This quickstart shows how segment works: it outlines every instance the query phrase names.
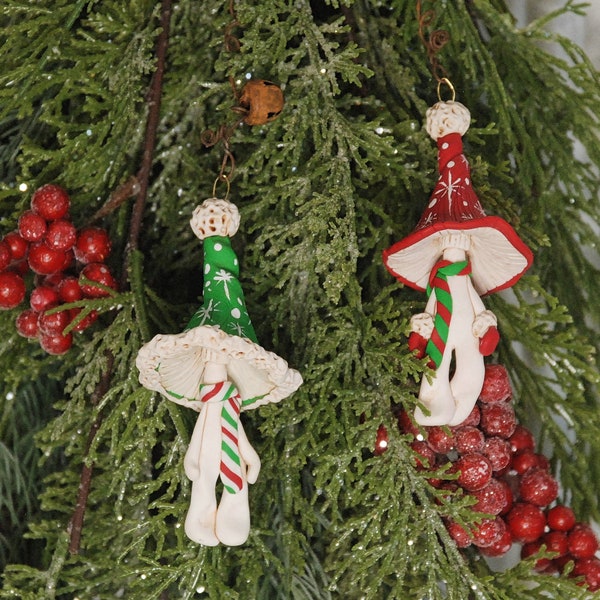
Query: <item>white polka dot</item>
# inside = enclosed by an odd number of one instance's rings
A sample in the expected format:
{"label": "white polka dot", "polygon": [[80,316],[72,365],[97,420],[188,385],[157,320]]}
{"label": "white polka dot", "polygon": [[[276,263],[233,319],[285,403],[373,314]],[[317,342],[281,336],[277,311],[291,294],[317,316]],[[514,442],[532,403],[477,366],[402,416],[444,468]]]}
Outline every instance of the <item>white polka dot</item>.
{"label": "white polka dot", "polygon": [[235,257],[233,263],[236,267],[238,264],[238,259],[236,258]]}
{"label": "white polka dot", "polygon": [[221,245],[223,244],[217,243],[214,245],[214,249],[217,251],[218,251],[222,250],[223,246]]}
{"label": "white polka dot", "polygon": [[209,287],[211,282],[209,281],[208,280],[205,284],[206,289],[207,288]]}
{"label": "white polka dot", "polygon": [[455,166],[455,162],[454,161],[450,161],[447,163],[447,167],[450,168],[451,168]]}
{"label": "white polka dot", "polygon": [[448,149],[449,145],[449,144],[450,143],[444,142],[441,147],[442,147],[443,151],[444,150]]}
{"label": "white polka dot", "polygon": [[468,186],[470,184],[470,180],[469,178],[465,178],[465,182]]}
{"label": "white polka dot", "polygon": [[237,299],[238,304],[241,306],[243,305],[242,299],[239,296]]}
{"label": "white polka dot", "polygon": [[206,263],[204,269],[204,273],[207,274],[210,272],[210,264]]}
{"label": "white polka dot", "polygon": [[235,309],[232,309],[231,314],[234,318],[239,319],[241,315],[241,311],[237,308],[233,308]]}
{"label": "white polka dot", "polygon": [[432,208],[437,202],[437,199],[433,199],[428,205],[428,208]]}

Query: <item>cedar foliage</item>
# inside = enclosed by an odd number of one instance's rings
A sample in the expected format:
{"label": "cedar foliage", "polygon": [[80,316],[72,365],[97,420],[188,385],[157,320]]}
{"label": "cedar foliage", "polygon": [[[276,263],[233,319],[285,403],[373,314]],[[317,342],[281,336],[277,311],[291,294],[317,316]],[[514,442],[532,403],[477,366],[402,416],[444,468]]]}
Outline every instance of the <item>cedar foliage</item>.
{"label": "cedar foliage", "polygon": [[[14,333],[15,310],[1,314],[0,446],[3,586],[0,597],[28,600],[86,598],[319,598],[484,599],[587,598],[589,594],[569,581],[532,573],[529,561],[497,573],[474,553],[460,553],[445,531],[443,515],[468,523],[477,519],[465,501],[440,502],[420,471],[390,408],[400,405],[411,411],[424,365],[406,351],[407,322],[425,299],[393,282],[381,264],[381,251],[413,230],[436,177],[436,148],[423,129],[424,110],[438,99],[418,30],[414,1],[309,0],[234,1],[240,52],[226,50],[222,33],[233,20],[227,2],[180,0],[173,4],[159,122],[139,247],[130,253],[131,199],[102,220],[113,238],[112,267],[127,283],[117,295],[95,303],[101,322],[62,357],[51,357]],[[598,75],[578,47],[545,29],[545,18],[519,30],[501,0],[423,3],[437,10],[436,25],[452,35],[440,58],[474,120],[464,142],[476,190],[487,212],[506,217],[535,252],[535,266],[512,290],[486,300],[498,317],[503,340],[493,359],[510,368],[520,421],[535,430],[562,484],[562,497],[583,520],[598,518],[600,491],[596,349],[598,345],[598,200]],[[231,141],[237,165],[230,196],[242,213],[242,226],[234,241],[242,263],[242,282],[260,342],[302,372],[305,383],[293,397],[242,417],[263,465],[258,482],[249,490],[253,523],[250,540],[241,548],[204,548],[189,542],[181,530],[190,490],[181,465],[194,416],[139,386],[134,361],[139,346],[155,333],[179,332],[199,304],[201,248],[187,225],[194,206],[211,195],[223,148],[205,148],[201,132],[235,121],[230,77],[239,89],[248,76],[276,81],[287,97],[283,114],[269,125],[236,128]],[[73,221],[81,227],[141,165],[162,5],[148,0],[5,0],[0,8],[0,160],[1,233],[12,230],[35,188],[52,181],[71,193]],[[79,552],[69,552],[69,531],[83,464],[94,469]],[[375,433],[381,422],[389,429],[390,449],[381,456],[372,456]],[[569,12],[582,14],[582,6],[572,1],[548,19]],[[111,380],[105,394],[91,401],[107,373]],[[88,449],[87,440],[93,422],[99,427]],[[561,59],[543,48],[561,48]]]}

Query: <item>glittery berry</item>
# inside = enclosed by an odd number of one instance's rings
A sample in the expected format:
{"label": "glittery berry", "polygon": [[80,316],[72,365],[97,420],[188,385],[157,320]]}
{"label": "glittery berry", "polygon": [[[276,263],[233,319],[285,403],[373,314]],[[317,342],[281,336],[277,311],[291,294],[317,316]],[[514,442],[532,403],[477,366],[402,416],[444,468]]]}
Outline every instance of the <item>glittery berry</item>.
{"label": "glittery berry", "polygon": [[519,486],[519,495],[522,500],[543,507],[548,505],[555,500],[558,494],[558,483],[550,473],[544,469],[538,468],[532,468],[523,474]]}
{"label": "glittery berry", "polygon": [[506,521],[512,534],[514,539],[522,543],[533,542],[537,540],[544,532],[546,521],[545,515],[539,507],[529,503],[520,502],[514,505],[510,512],[506,515]]}
{"label": "glittery berry", "polygon": [[568,546],[569,552],[573,557],[579,559],[593,557],[598,549],[598,541],[592,529],[589,525],[582,523],[577,523],[568,534]]}
{"label": "glittery berry", "polygon": [[490,545],[485,547],[480,547],[480,550],[483,555],[490,557],[498,557],[507,553],[511,548],[513,543],[513,539],[510,531],[507,526],[500,537]]}
{"label": "glittery berry", "polygon": [[549,527],[554,530],[567,532],[572,529],[576,522],[576,517],[574,511],[569,507],[562,505],[557,505],[547,511],[547,522]]}
{"label": "glittery berry", "polygon": [[116,289],[116,282],[112,276],[107,266],[100,263],[92,263],[85,266],[80,273],[80,286],[85,297],[94,298],[108,296],[109,292],[91,283],[86,283],[85,280],[96,282],[104,286],[112,289]]}
{"label": "glittery berry", "polygon": [[446,527],[450,535],[456,544],[460,548],[466,548],[472,544],[473,537],[464,527],[453,521],[449,520],[446,524]]}
{"label": "glittery berry", "polygon": [[23,279],[18,273],[8,270],[0,272],[0,309],[11,309],[16,307],[24,300],[26,292],[26,287]]}
{"label": "glittery berry", "polygon": [[42,216],[32,211],[25,211],[20,217],[18,221],[18,230],[21,237],[25,240],[31,242],[36,242],[42,240],[47,230],[47,222]]}
{"label": "glittery berry", "polygon": [[485,374],[483,386],[479,398],[482,403],[504,402],[512,398],[512,390],[506,367],[496,364],[488,364],[485,368]]}
{"label": "glittery berry", "polygon": [[492,476],[492,466],[488,459],[480,453],[472,453],[461,456],[454,464],[451,470],[460,472],[457,481],[462,488],[468,491],[480,490],[488,484]]}
{"label": "glittery berry", "polygon": [[594,592],[600,589],[600,560],[595,557],[591,557],[583,559],[576,560],[572,571],[570,574],[571,577],[577,577],[584,576],[584,584],[590,591]]}
{"label": "glittery berry", "polygon": [[483,519],[473,530],[473,544],[481,548],[488,547],[496,543],[504,534],[507,528],[503,518],[497,517],[492,519]]}
{"label": "glittery berry", "polygon": [[513,453],[529,450],[533,451],[535,447],[535,441],[532,433],[522,425],[517,424],[513,433],[509,438],[509,442]]}
{"label": "glittery berry", "polygon": [[435,465],[436,456],[434,452],[425,441],[414,440],[410,445],[416,454],[416,465],[418,469],[429,468]]}
{"label": "glittery berry", "polygon": [[411,417],[407,411],[403,409],[401,409],[398,414],[397,421],[398,419],[398,426],[401,432],[407,434],[411,434],[415,437],[419,434],[419,430],[418,426],[414,423]]}
{"label": "glittery berry", "polygon": [[12,255],[10,247],[6,241],[2,240],[0,242],[0,271],[5,270],[10,264],[12,260]]}
{"label": "glittery berry", "polygon": [[453,432],[447,428],[439,426],[432,426],[427,428],[427,442],[434,452],[441,454],[446,454],[455,448],[455,441]]}
{"label": "glittery berry", "polygon": [[35,191],[31,200],[31,210],[40,215],[46,220],[50,221],[64,218],[67,214],[70,206],[70,201],[67,192],[62,188],[53,184],[46,184]]}
{"label": "glittery berry", "polygon": [[61,334],[70,322],[70,316],[68,311],[61,311],[39,314],[38,324],[41,333],[53,336],[56,335]]}
{"label": "glittery berry", "polygon": [[375,455],[380,455],[387,451],[388,447],[388,434],[387,429],[382,423],[378,428],[376,435],[376,438],[374,452]]}
{"label": "glittery berry", "polygon": [[[78,332],[82,332],[93,324],[98,318],[99,314],[96,310],[92,310],[84,317],[81,320],[77,321],[78,317],[82,310],[79,308],[74,308],[69,311],[71,321],[74,323],[73,327],[73,331]],[[375,454],[380,454],[387,449],[387,440],[382,437],[380,439],[379,434],[376,441]],[[387,430],[386,432],[386,439],[387,437]]]}
{"label": "glittery berry", "polygon": [[41,347],[48,353],[54,355],[61,355],[67,352],[72,347],[73,335],[70,333],[66,335],[59,334],[57,335],[50,335],[42,334],[39,339]]}
{"label": "glittery berry", "polygon": [[556,531],[549,531],[543,535],[541,540],[549,552],[556,553],[557,557],[566,555],[568,551],[568,541],[566,532]]}
{"label": "glittery berry", "polygon": [[467,418],[461,423],[457,426],[454,426],[453,429],[464,426],[472,426],[477,427],[480,422],[480,410],[477,404],[476,404]]}
{"label": "glittery berry", "polygon": [[509,465],[512,457],[510,445],[507,441],[501,438],[494,436],[495,437],[490,437],[485,440],[482,452],[490,461],[494,472],[502,471],[504,469]]}
{"label": "glittery berry", "polygon": [[39,274],[45,275],[55,273],[64,269],[66,259],[66,255],[64,251],[52,249],[43,242],[38,242],[31,245],[29,250],[28,261],[31,270]]}
{"label": "glittery berry", "polygon": [[78,232],[77,239],[74,248],[75,256],[78,261],[85,264],[94,263],[101,263],[105,261],[110,254],[111,244],[108,234],[104,229],[96,227],[85,227]]}
{"label": "glittery berry", "polygon": [[8,245],[10,249],[12,257],[12,260],[17,261],[22,259],[26,256],[29,246],[29,242],[20,235],[18,231],[12,231],[4,236],[4,240]]}
{"label": "glittery berry", "polygon": [[38,323],[38,313],[31,309],[26,309],[17,316],[15,324],[18,334],[26,338],[33,339],[38,337],[39,330]]}
{"label": "glittery berry", "polygon": [[481,426],[485,434],[489,436],[497,436],[505,439],[510,437],[514,433],[516,426],[516,418],[513,407],[508,403],[502,402],[487,404],[481,406]]}
{"label": "glittery berry", "polygon": [[477,503],[471,507],[475,511],[495,515],[499,515],[505,508],[507,504],[507,498],[503,482],[494,478],[492,478],[486,486],[479,490],[471,492],[472,496],[477,499]]}
{"label": "glittery berry", "polygon": [[525,473],[533,468],[549,469],[549,462],[546,457],[531,450],[525,450],[513,455],[511,462],[511,469],[520,475],[524,475]]}
{"label": "glittery berry", "polygon": [[44,240],[47,245],[52,249],[65,251],[71,249],[75,244],[77,237],[77,231],[74,225],[69,220],[61,219],[51,222],[48,226]]}
{"label": "glittery berry", "polygon": [[30,295],[30,305],[33,310],[37,312],[43,312],[58,305],[59,301],[59,296],[57,291],[52,287],[45,285],[41,285],[33,289]]}
{"label": "glittery berry", "polygon": [[64,277],[57,287],[57,291],[61,301],[65,303],[75,302],[83,298],[83,293],[77,277]]}
{"label": "glittery berry", "polygon": [[473,426],[462,426],[454,432],[455,440],[455,446],[458,453],[463,454],[482,451],[484,446],[485,440],[483,433],[477,428]]}

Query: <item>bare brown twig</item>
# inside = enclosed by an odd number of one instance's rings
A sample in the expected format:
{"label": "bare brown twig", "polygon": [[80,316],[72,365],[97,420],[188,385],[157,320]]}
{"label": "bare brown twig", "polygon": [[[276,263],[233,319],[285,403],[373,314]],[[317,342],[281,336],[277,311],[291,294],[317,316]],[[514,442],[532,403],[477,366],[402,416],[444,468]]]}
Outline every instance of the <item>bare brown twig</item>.
{"label": "bare brown twig", "polygon": [[[158,37],[156,48],[156,69],[147,94],[148,114],[141,164],[137,174],[131,177],[111,195],[110,199],[99,212],[106,211],[101,215],[108,214],[129,197],[135,195],[135,201],[132,210],[121,288],[125,287],[128,268],[129,256],[138,246],[144,210],[147,198],[159,120],[162,84],[166,63],[172,0],[162,0],[161,13],[161,32]],[[79,554],[83,525],[91,486],[94,464],[87,461],[91,447],[102,423],[103,416],[100,412],[91,425],[85,450],[77,501],[68,529],[70,536],[69,550],[71,554]],[[95,408],[110,388],[113,373],[114,357],[109,354],[106,368],[90,400],[91,405]],[[92,219],[99,218],[97,213]]]}

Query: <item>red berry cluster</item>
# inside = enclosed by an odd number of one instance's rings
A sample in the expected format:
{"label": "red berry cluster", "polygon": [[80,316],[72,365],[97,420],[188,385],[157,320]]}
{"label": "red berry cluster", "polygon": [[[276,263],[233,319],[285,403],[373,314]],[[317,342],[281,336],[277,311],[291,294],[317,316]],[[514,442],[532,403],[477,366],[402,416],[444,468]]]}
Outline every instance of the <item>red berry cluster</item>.
{"label": "red berry cluster", "polygon": [[[0,309],[13,309],[23,302],[27,293],[25,277],[30,270],[34,275],[34,288],[30,295],[30,308],[22,311],[16,318],[17,333],[27,338],[37,339],[44,350],[51,354],[63,354],[71,347],[73,340],[72,333],[64,334],[64,330],[77,316],[81,309],[71,309],[48,313],[55,307],[87,298],[96,298],[108,295],[106,290],[89,282],[95,282],[115,290],[116,283],[109,269],[104,263],[110,252],[111,244],[107,231],[97,227],[87,227],[77,230],[69,218],[70,200],[66,191],[57,185],[47,184],[36,190],[32,196],[30,209],[20,215],[17,229],[5,235],[0,242]],[[73,331],[82,331],[96,320],[98,314],[93,311],[73,327]]]}
{"label": "red berry cluster", "polygon": [[[494,516],[482,520],[470,531],[449,519],[445,525],[458,546],[464,548],[474,545],[485,555],[491,557],[503,556],[516,543],[520,545],[522,558],[535,555],[543,545],[556,557],[537,560],[536,569],[547,573],[561,573],[570,561],[575,562],[570,576],[583,576],[585,583],[592,592],[600,589],[600,560],[595,556],[599,546],[596,536],[589,525],[577,521],[571,508],[557,503],[558,483],[551,474],[549,461],[544,455],[535,452],[535,441],[530,431],[517,423],[512,403],[512,389],[506,369],[500,365],[487,365],[484,384],[478,401],[470,415],[461,425],[453,427],[425,426],[423,435],[404,410],[399,415],[399,428],[404,433],[411,433],[416,437],[411,445],[417,456],[417,468],[430,471],[450,462],[450,472],[459,474],[456,480],[429,479],[432,486],[455,491],[458,487],[476,499],[473,510]],[[382,454],[387,448],[387,433],[381,425],[377,434],[375,454]]]}

